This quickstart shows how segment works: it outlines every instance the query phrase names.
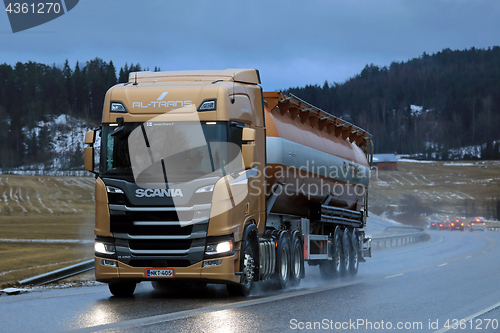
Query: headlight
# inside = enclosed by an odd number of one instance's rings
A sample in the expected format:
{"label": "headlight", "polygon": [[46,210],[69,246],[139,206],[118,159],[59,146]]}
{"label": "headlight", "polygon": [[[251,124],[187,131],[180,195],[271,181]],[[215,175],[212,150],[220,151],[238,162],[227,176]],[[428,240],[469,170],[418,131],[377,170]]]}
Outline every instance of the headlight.
{"label": "headlight", "polygon": [[123,190],[120,189],[112,186],[106,186],[107,192],[109,193],[120,194],[124,194]]}
{"label": "headlight", "polygon": [[205,186],[200,188],[195,191],[195,193],[203,193],[212,192],[214,188],[214,185],[207,185],[209,186]]}
{"label": "headlight", "polygon": [[98,241],[95,241],[94,246],[95,252],[109,255],[114,255],[115,253],[115,245],[111,243],[107,243]]}
{"label": "headlight", "polygon": [[217,255],[227,253],[232,253],[233,251],[233,243],[232,239],[228,240],[227,240],[216,243],[210,244],[206,246],[206,255],[212,256],[213,255]]}

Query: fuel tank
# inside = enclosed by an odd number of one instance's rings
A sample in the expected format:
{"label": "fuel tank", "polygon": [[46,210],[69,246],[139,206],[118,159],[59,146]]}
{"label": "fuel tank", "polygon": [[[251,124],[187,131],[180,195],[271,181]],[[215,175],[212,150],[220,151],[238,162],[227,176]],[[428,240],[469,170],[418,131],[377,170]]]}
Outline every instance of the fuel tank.
{"label": "fuel tank", "polygon": [[366,155],[372,136],[360,128],[327,113],[307,103],[292,95],[286,95],[280,92],[264,92],[264,111],[265,115],[267,160],[266,167],[266,198],[270,197],[274,191],[277,199],[271,209],[271,213],[307,216],[311,202],[355,210],[360,210],[363,206],[369,179],[369,166]]}

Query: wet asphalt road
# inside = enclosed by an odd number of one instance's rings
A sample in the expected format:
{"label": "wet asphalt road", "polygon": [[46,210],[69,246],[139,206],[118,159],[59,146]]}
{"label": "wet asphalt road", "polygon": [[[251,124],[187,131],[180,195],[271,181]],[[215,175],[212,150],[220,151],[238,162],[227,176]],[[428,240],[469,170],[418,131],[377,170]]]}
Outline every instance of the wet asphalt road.
{"label": "wet asphalt road", "polygon": [[[304,331],[381,332],[393,331],[408,332],[443,332],[445,323],[453,324],[454,320],[467,319],[461,327],[448,332],[500,332],[500,232],[430,231],[431,239],[425,243],[375,252],[368,262],[361,264],[356,278],[322,282],[317,267],[306,267],[306,278],[298,288],[280,292],[266,289],[266,284],[260,284],[248,298],[230,298],[223,286],[211,285],[202,290],[155,292],[149,283],[141,283],[132,299],[119,299],[112,297],[105,285],[64,289],[35,291],[19,295],[0,297],[0,332],[57,332],[66,331],[95,332],[271,332]],[[481,313],[492,307],[489,312]]]}

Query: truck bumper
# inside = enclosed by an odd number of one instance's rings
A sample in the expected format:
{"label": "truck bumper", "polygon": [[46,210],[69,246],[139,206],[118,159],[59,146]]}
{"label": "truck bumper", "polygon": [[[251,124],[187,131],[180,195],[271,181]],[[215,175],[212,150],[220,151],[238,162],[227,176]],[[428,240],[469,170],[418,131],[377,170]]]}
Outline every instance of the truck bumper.
{"label": "truck bumper", "polygon": [[[95,257],[95,276],[97,281],[106,283],[126,280],[133,281],[151,281],[169,279],[181,281],[205,281],[209,283],[238,283],[240,280],[240,276],[235,274],[235,265],[238,261],[237,252],[234,255],[221,258],[204,260],[187,267],[133,267],[118,261],[97,257]],[[174,276],[170,278],[152,278],[146,276],[146,270],[151,268],[169,268],[174,270]],[[220,260],[220,264],[203,267],[203,262],[210,262],[212,263],[216,260]],[[116,265],[111,267],[110,263]]]}

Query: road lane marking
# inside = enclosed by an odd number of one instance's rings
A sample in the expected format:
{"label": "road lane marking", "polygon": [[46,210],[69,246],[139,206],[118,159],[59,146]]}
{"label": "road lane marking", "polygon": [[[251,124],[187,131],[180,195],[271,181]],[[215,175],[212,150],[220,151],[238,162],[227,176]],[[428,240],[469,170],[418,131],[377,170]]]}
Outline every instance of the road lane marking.
{"label": "road lane marking", "polygon": [[439,265],[437,266],[440,267],[447,265],[448,263],[447,262]]}
{"label": "road lane marking", "polygon": [[469,255],[471,256],[467,256],[465,259],[471,258],[473,256]]}
{"label": "road lane marking", "polygon": [[[263,304],[306,295],[337,289],[362,283],[375,280],[417,271],[437,266],[465,258],[467,256],[462,256],[441,263],[415,268],[395,274],[384,275],[355,280],[334,285],[319,287],[311,289],[292,291],[292,292],[264,297],[245,301],[236,302],[218,306],[210,306],[197,309],[186,310],[167,314],[157,315],[135,319],[121,321],[84,328],[77,329],[69,332],[79,332],[83,333],[94,332],[107,331],[115,329],[124,329],[137,328],[156,324],[165,323],[177,320],[189,318],[208,313],[234,309]],[[495,244],[491,239],[487,238],[490,242],[490,246],[486,250],[493,248]],[[482,250],[472,254],[475,255],[482,252]]]}
{"label": "road lane marking", "polygon": [[399,274],[397,274],[384,277],[386,278],[391,278],[404,275],[405,274],[401,273]]}
{"label": "road lane marking", "polygon": [[[486,313],[491,311],[495,309],[500,307],[500,302],[499,302],[485,309],[481,310],[478,312],[470,316],[460,320],[459,323],[462,322],[467,322]],[[452,326],[435,331],[432,333],[442,333],[454,328]]]}

